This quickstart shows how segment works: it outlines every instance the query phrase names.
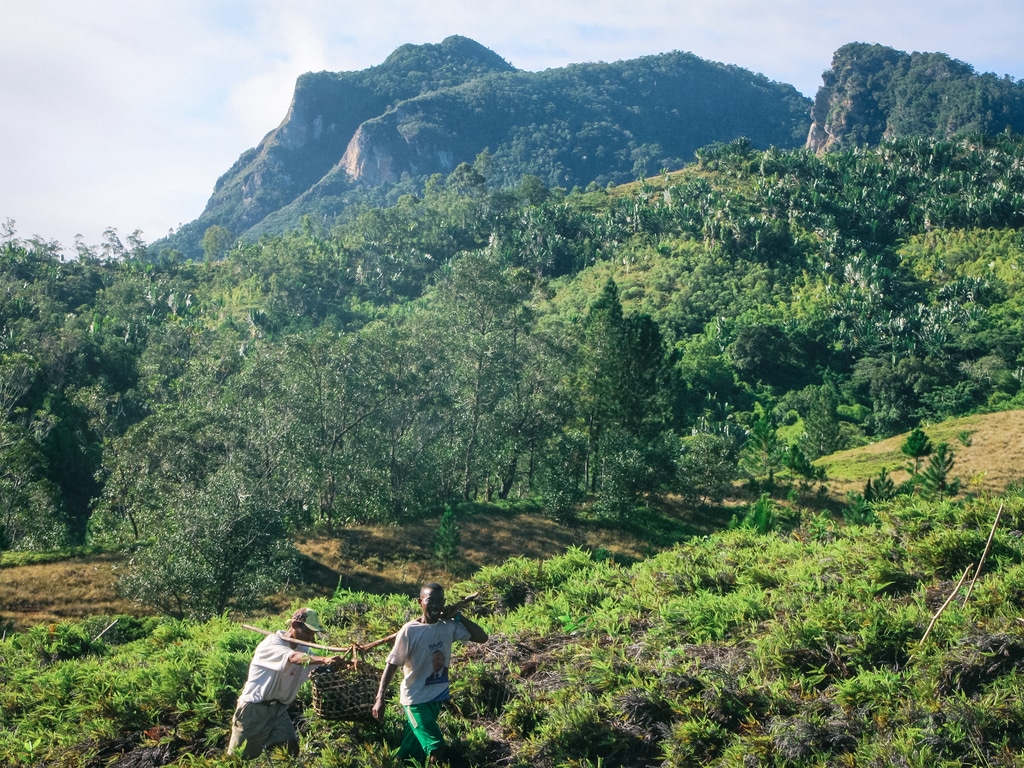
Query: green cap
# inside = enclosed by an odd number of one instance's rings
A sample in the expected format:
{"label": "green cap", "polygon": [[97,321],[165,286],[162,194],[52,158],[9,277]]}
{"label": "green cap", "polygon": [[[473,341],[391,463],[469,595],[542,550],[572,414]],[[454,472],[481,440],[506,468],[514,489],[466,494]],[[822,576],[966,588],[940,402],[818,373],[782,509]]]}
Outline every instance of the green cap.
{"label": "green cap", "polygon": [[300,608],[294,612],[291,618],[292,622],[302,623],[311,630],[317,633],[323,633],[325,631],[320,624],[319,617],[316,611],[310,608]]}

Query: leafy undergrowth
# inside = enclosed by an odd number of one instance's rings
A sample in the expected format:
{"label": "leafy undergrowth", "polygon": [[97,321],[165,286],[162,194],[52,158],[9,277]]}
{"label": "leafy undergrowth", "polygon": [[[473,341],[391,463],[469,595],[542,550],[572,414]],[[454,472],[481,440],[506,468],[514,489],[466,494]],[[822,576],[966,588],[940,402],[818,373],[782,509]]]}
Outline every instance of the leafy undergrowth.
{"label": "leafy undergrowth", "polygon": [[[546,560],[518,557],[481,570],[448,590],[452,596],[479,591],[477,614],[492,636],[488,644],[459,646],[453,673],[453,705],[442,720],[453,745],[453,766],[899,766],[1024,766],[1024,627],[1017,620],[1024,607],[1024,489],[1013,487],[1003,496],[940,504],[905,498],[876,510],[877,524],[839,527],[827,516],[807,513],[791,531],[763,534],[744,528],[697,538],[629,566],[580,547]],[[242,764],[223,755],[233,703],[259,635],[224,616],[205,623],[125,617],[36,626],[0,642],[0,754],[10,766],[221,766]],[[326,768],[393,765],[402,722],[394,696],[384,723],[337,723],[315,715],[307,688],[297,703],[303,753],[298,761],[279,757],[277,764]],[[317,601],[334,645],[371,641],[392,632],[416,610],[408,594],[376,595],[344,589]],[[958,584],[966,568],[984,560],[981,577]],[[386,653],[383,646],[366,654],[377,665]],[[285,612],[262,626],[282,627]],[[990,547],[988,537],[1000,507],[1002,511]]]}

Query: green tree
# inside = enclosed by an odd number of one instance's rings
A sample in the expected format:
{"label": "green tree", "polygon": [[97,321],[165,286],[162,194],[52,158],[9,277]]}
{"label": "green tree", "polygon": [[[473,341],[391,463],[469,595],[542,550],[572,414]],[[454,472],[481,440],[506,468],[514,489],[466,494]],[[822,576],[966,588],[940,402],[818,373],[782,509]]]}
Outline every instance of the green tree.
{"label": "green tree", "polygon": [[931,441],[921,428],[915,428],[910,432],[901,445],[900,451],[911,460],[906,468],[913,478],[919,475],[922,460],[932,454],[933,448]]}
{"label": "green tree", "polygon": [[103,471],[105,482],[89,524],[89,534],[95,542],[127,544],[160,536],[165,515],[179,492],[203,486],[206,477],[223,466],[225,459],[224,444],[233,442],[229,437],[237,426],[223,421],[214,414],[199,393],[195,392],[196,397],[185,402],[165,405],[118,436],[108,441],[104,455]]}
{"label": "green tree", "polygon": [[[532,365],[525,356],[530,347],[525,343],[532,325],[532,312],[526,304],[533,284],[529,273],[521,269],[502,269],[493,251],[465,254],[453,267],[449,278],[438,286],[437,325],[447,357],[451,360],[454,403],[452,421],[461,450],[460,493],[463,500],[470,500],[478,486],[487,486],[498,459],[496,454],[498,441],[510,445],[497,437],[509,426],[495,419],[495,414],[501,413],[524,381],[524,371]],[[512,453],[503,462],[518,462],[518,456]]]}
{"label": "green tree", "polygon": [[220,225],[212,225],[205,230],[201,244],[206,261],[217,261],[223,258],[236,239],[233,233],[228,229]]}
{"label": "green tree", "polygon": [[895,497],[898,491],[894,483],[889,476],[887,468],[883,468],[877,477],[873,479],[869,478],[866,482],[863,497],[867,503],[885,501]]}
{"label": "green tree", "polygon": [[799,444],[795,443],[791,443],[782,455],[781,461],[782,465],[797,475],[807,480],[822,479],[824,471],[822,467],[815,467],[804,453]]}
{"label": "green tree", "polygon": [[663,389],[668,371],[664,347],[659,329],[649,316],[641,314],[624,317],[615,280],[609,279],[598,296],[589,306],[583,322],[578,381],[581,410],[591,441],[591,461],[600,461],[602,440],[605,430],[615,427],[643,441],[652,441],[665,428],[668,415],[668,400]]}
{"label": "green tree", "polygon": [[677,383],[669,364],[660,328],[650,315],[637,313],[624,317],[624,347],[622,351],[625,365],[620,391],[619,422],[627,431],[646,441],[653,441],[670,425],[672,417],[672,405],[675,399]]}
{"label": "green tree", "polygon": [[578,504],[584,499],[587,487],[586,480],[589,440],[585,432],[581,428],[571,427],[554,433],[540,445],[532,456],[532,487],[542,500],[546,514],[563,523],[571,522],[575,516]]}
{"label": "green tree", "polygon": [[807,412],[804,417],[804,431],[802,442],[808,456],[811,460],[828,455],[841,448],[841,430],[837,411],[838,401],[835,391],[831,386],[825,385],[813,388]]}
{"label": "green tree", "polygon": [[31,431],[11,422],[0,422],[0,549],[33,550],[57,549],[71,542],[70,530],[67,524],[58,487],[46,478],[47,464],[38,443]]}
{"label": "green tree", "polygon": [[742,518],[734,517],[731,527],[739,527],[752,529],[759,533],[764,534],[774,529],[776,519],[774,503],[768,493],[762,493],[758,499],[748,507]]}
{"label": "green tree", "polygon": [[[555,333],[537,326],[534,312],[529,312],[520,319],[530,323],[513,336],[506,350],[509,373],[505,393],[487,420],[487,448],[495,482],[487,482],[488,500],[492,486],[496,484],[499,499],[507,499],[516,486],[521,497],[533,493],[537,467],[549,441],[556,438],[560,430],[568,423],[573,409],[566,382],[569,355]],[[573,473],[561,476],[561,483],[574,484],[578,481]]]}
{"label": "green tree", "polygon": [[372,323],[359,331],[360,341],[377,370],[386,405],[369,420],[360,423],[353,433],[353,463],[344,492],[345,507],[356,519],[394,522],[413,516],[431,514],[439,500],[453,499],[458,482],[460,447],[455,439],[450,413],[452,405],[451,370],[436,327],[436,319],[427,313],[417,312]]}
{"label": "green tree", "polygon": [[461,530],[455,513],[450,506],[446,506],[440,520],[439,525],[434,537],[434,555],[437,561],[444,566],[450,568],[461,560]]}
{"label": "green tree", "polygon": [[281,397],[273,403],[281,421],[289,424],[287,461],[308,497],[316,500],[312,514],[317,523],[334,525],[340,509],[350,509],[350,486],[355,480],[352,468],[359,465],[356,432],[362,425],[373,422],[386,407],[391,394],[386,389],[380,355],[386,351],[375,348],[372,335],[344,335],[325,327],[285,337],[281,356],[273,360],[266,374],[281,382]]}
{"label": "green tree", "polygon": [[616,284],[609,278],[598,297],[589,307],[583,325],[583,340],[580,352],[580,410],[589,440],[587,467],[588,486],[591,491],[596,490],[598,473],[595,465],[600,459],[604,432],[615,417],[617,408],[617,394],[622,384],[623,317]]}
{"label": "green tree", "polygon": [[734,441],[723,435],[702,433],[681,439],[681,451],[677,463],[677,487],[682,496],[697,500],[704,506],[710,501],[720,501],[738,475],[738,454]]}
{"label": "green tree", "polygon": [[752,425],[741,453],[741,467],[753,478],[767,478],[769,485],[773,482],[775,473],[782,465],[783,448],[772,419],[765,413]]}
{"label": "green tree", "polygon": [[762,381],[770,386],[788,389],[800,378],[800,367],[796,349],[782,328],[770,322],[759,321],[751,325],[742,325],[737,331],[735,340],[729,345],[727,352],[735,368],[749,380],[756,382]]}
{"label": "green tree", "polygon": [[955,464],[955,455],[947,443],[939,442],[928,458],[928,463],[920,475],[920,482],[923,494],[926,498],[940,500],[958,493],[960,485],[960,479],[951,477],[951,473]]}
{"label": "green tree", "polygon": [[672,484],[675,466],[672,461],[671,451],[667,443],[672,437],[667,434],[654,441],[641,437],[618,426],[614,426],[606,431],[604,450],[597,470],[600,493],[594,504],[595,510],[604,516],[624,521],[629,519],[638,506],[650,504],[649,498]]}
{"label": "green tree", "polygon": [[251,609],[264,596],[273,592],[289,577],[294,566],[294,551],[288,539],[284,519],[273,503],[235,469],[224,469],[213,474],[200,490],[182,492],[163,521],[161,532],[133,557],[120,581],[120,587],[125,595],[170,616],[178,618],[208,619],[230,608],[241,610]]}
{"label": "green tree", "polygon": [[229,328],[210,335],[207,347],[195,350],[174,390],[175,400],[154,408],[152,413],[106,441],[102,471],[105,482],[88,527],[96,541],[125,543],[147,540],[163,531],[167,514],[182,493],[196,493],[205,486],[208,478],[233,462],[241,476],[260,478],[265,484],[281,483],[285,438],[289,425],[274,409],[282,399],[277,375],[268,374],[268,356],[257,346],[249,349]]}
{"label": "green tree", "polygon": [[39,362],[32,356],[22,353],[0,353],[0,547],[18,549],[54,549],[70,542],[71,537],[59,487],[48,478],[50,466],[41,444],[53,427],[54,415],[45,411],[29,412],[23,404],[36,383],[40,370]]}

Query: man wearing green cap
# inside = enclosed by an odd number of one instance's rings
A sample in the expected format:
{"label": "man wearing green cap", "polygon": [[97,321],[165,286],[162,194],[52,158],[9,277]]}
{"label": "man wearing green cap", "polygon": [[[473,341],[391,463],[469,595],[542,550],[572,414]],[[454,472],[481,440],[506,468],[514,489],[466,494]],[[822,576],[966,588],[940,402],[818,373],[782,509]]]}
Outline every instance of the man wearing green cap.
{"label": "man wearing green cap", "polygon": [[335,657],[313,656],[307,643],[313,642],[317,633],[324,632],[315,609],[300,608],[292,615],[288,629],[267,636],[257,647],[249,667],[247,680],[239,697],[232,721],[232,729],[228,753],[239,751],[243,759],[251,759],[274,747],[284,745],[290,754],[297,755],[299,750],[298,738],[288,710],[303,682],[308,678],[311,666],[333,662]]}

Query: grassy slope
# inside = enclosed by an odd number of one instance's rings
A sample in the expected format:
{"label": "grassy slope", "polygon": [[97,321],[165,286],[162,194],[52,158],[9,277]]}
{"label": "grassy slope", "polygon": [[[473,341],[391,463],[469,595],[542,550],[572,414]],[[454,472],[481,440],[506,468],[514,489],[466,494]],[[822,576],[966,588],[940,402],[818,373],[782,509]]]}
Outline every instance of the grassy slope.
{"label": "grassy slope", "polygon": [[[810,516],[796,530],[764,535],[740,529],[690,541],[629,566],[576,550],[546,561],[517,557],[452,586],[450,593],[480,592],[474,612],[492,635],[487,645],[460,647],[453,667],[453,704],[442,720],[455,745],[452,765],[551,768],[684,766],[821,768],[825,766],[1024,766],[1024,627],[1016,620],[1024,608],[1024,495],[982,498],[960,505],[905,500],[881,510],[879,525],[842,527]],[[0,643],[0,754],[10,766],[238,766],[222,757],[233,702],[258,636],[223,616],[206,623],[124,621],[96,642],[105,622],[35,628]],[[302,765],[311,768],[398,767],[388,750],[401,736],[401,716],[393,698],[384,724],[331,722],[313,714],[308,690],[301,695]],[[383,637],[414,613],[409,596],[342,592],[335,599],[315,601],[335,645]],[[953,602],[925,634],[965,567],[981,557],[998,507],[1003,513],[982,575],[969,597]],[[365,655],[371,664],[381,664],[384,646]],[[281,627],[285,612],[261,623]]]}
{"label": "grassy slope", "polygon": [[[460,521],[464,562],[446,569],[433,564],[431,547],[437,520],[427,520],[396,527],[355,525],[346,529],[342,537],[307,536],[296,542],[302,557],[302,583],[289,585],[267,602],[266,613],[273,613],[296,600],[330,596],[339,587],[381,594],[393,593],[412,594],[423,581],[436,580],[450,583],[485,566],[495,565],[515,556],[539,559],[560,555],[573,546],[605,550],[618,561],[632,562],[663,548],[666,542],[721,526],[722,521],[709,518],[690,524],[688,510],[671,511],[657,521],[663,528],[642,536],[584,523],[566,526],[537,515],[504,512],[474,513]],[[114,576],[121,557],[108,554],[0,569],[4,588],[0,592],[0,626],[19,631],[29,626],[96,615],[145,614],[139,606],[117,598]]]}
{"label": "grassy slope", "polygon": [[[1024,480],[1024,410],[1019,410],[964,417],[922,427],[934,446],[943,441],[949,444],[955,455],[954,475],[962,479],[964,492],[974,493],[1001,493],[1010,483]],[[826,468],[830,490],[835,494],[844,495],[847,490],[862,491],[866,480],[877,476],[882,469],[888,469],[893,480],[897,484],[908,477],[908,473],[902,469],[909,461],[899,450],[907,435],[901,435],[860,448],[839,452],[815,462]],[[961,444],[960,433],[969,433],[968,445]]]}

